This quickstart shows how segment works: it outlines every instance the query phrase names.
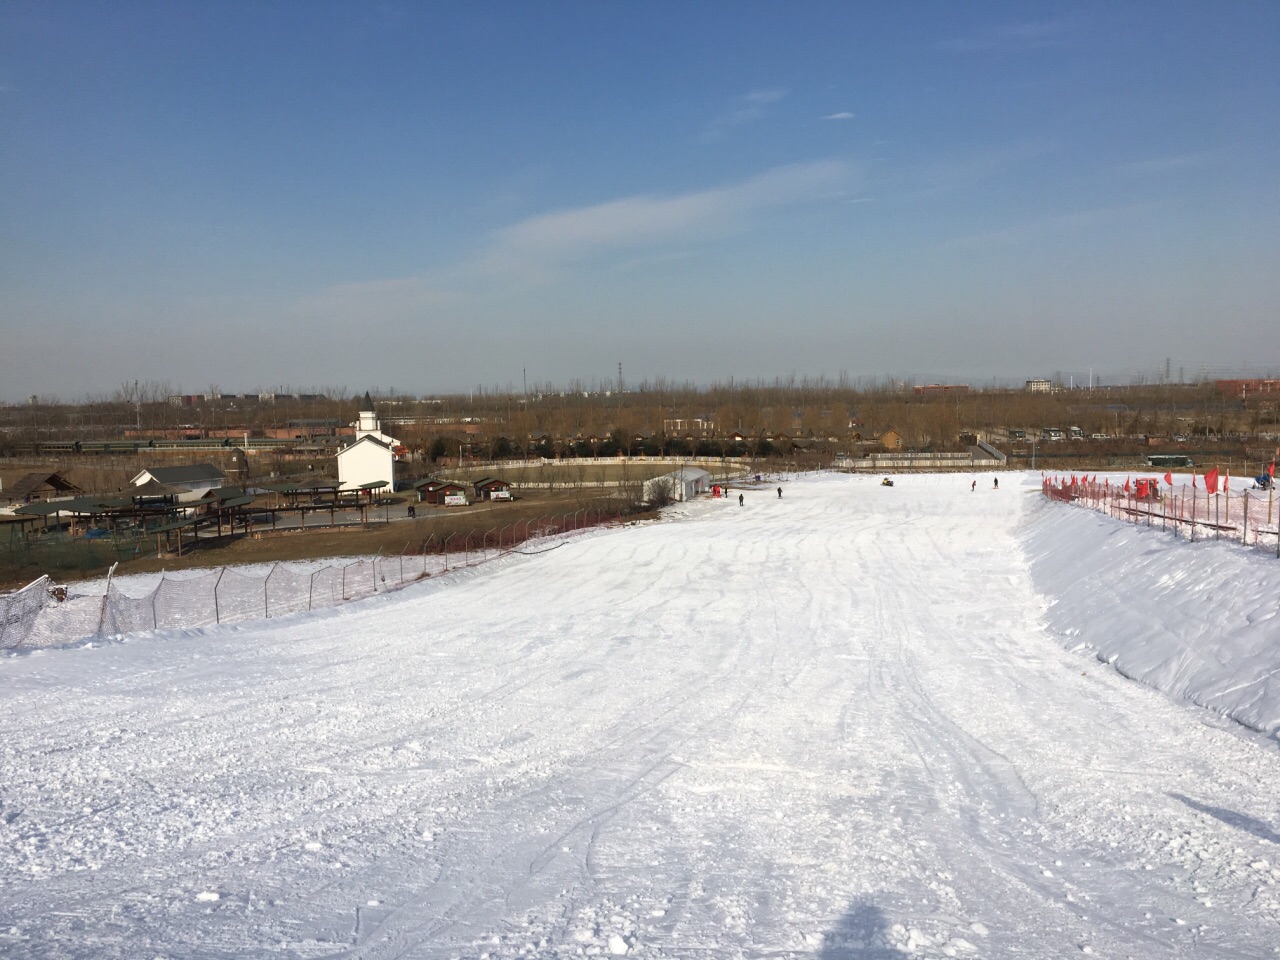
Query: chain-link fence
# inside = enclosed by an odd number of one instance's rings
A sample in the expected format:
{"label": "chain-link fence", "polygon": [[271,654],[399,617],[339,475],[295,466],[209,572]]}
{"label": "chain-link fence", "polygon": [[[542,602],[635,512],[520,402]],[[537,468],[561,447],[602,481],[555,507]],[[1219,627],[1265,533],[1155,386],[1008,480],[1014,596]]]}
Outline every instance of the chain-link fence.
{"label": "chain-link fence", "polygon": [[348,563],[322,566],[277,563],[261,576],[226,567],[184,578],[162,576],[158,584],[144,596],[130,596],[108,576],[105,591],[73,596],[46,575],[18,591],[0,597],[0,649],[20,650],[58,646],[93,638],[170,628],[190,628],[268,618],[334,606],[399,588],[414,581],[492,560],[533,540],[559,537],[620,520],[619,514],[602,509],[584,508],[573,512],[530,519],[491,530],[452,534],[439,543],[429,537],[409,553],[361,559]]}
{"label": "chain-link fence", "polygon": [[1090,508],[1128,522],[1164,529],[1189,540],[1228,539],[1275,552],[1280,558],[1280,500],[1272,485],[1265,489],[1250,487],[1240,490],[1221,489],[1211,492],[1201,484],[1175,486],[1161,478],[1127,478],[1122,485],[1104,477],[1045,477],[1042,484],[1043,494],[1050,498]]}

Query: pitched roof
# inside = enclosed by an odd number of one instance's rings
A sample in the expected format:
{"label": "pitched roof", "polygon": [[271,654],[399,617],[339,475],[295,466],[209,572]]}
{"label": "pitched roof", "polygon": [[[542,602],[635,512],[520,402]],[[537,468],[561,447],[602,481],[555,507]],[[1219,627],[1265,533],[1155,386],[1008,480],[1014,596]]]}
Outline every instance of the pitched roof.
{"label": "pitched roof", "polygon": [[391,450],[391,445],[380,440],[370,434],[365,435],[344,447],[337,452],[336,456],[340,456],[344,453],[363,443],[367,442],[375,444],[387,450]]}
{"label": "pitched roof", "polygon": [[103,498],[92,496],[85,496],[69,500],[45,501],[28,504],[16,508],[15,514],[34,516],[46,516],[64,513],[80,515],[102,513],[133,508],[132,500],[126,499]]}
{"label": "pitched roof", "polygon": [[130,497],[134,499],[164,497],[175,497],[188,491],[173,487],[159,481],[153,478],[142,484],[136,485],[129,490]]}
{"label": "pitched roof", "polygon": [[9,499],[22,499],[30,495],[42,487],[47,486],[60,493],[78,494],[82,492],[80,488],[57,473],[38,472],[26,474],[4,492]]}
{"label": "pitched roof", "polygon": [[220,481],[226,479],[226,475],[222,470],[211,464],[205,463],[166,467],[148,467],[145,471],[155,480],[163,484],[194,483],[208,481]]}
{"label": "pitched roof", "polygon": [[222,487],[209,490],[202,496],[201,501],[213,501],[224,502],[245,497],[245,492],[242,488],[236,487]]}

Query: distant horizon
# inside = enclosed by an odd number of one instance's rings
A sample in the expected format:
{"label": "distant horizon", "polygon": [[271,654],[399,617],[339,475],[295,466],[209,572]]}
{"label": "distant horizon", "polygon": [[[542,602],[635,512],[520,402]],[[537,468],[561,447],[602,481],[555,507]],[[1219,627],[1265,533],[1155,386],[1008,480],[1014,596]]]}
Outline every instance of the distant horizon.
{"label": "distant horizon", "polygon": [[725,2],[421,4],[283,0],[273,4],[50,1],[0,6],[0,396],[109,394],[122,380],[170,381],[189,393],[215,383],[382,383],[453,394],[490,384],[611,380],[621,360],[628,379],[707,383],[806,375],[995,382],[1089,371],[1204,370],[1280,367],[1280,124],[1280,4],[1209,5],[1151,0],[1066,6],[1045,0],[964,5],[935,0],[875,7],[816,0],[797,8]]}
{"label": "distant horizon", "polygon": [[[875,375],[789,373],[770,377],[731,378],[721,381],[690,382],[663,377],[629,377],[624,373],[622,390],[618,390],[616,378],[574,378],[562,383],[529,380],[526,387],[521,383],[478,384],[457,389],[422,390],[393,385],[303,384],[284,383],[252,387],[218,385],[218,395],[241,398],[275,395],[284,396],[317,395],[333,401],[339,395],[350,401],[368,394],[375,399],[510,395],[535,394],[563,394],[584,390],[592,394],[621,392],[630,393],[661,390],[706,392],[724,389],[786,389],[796,387],[838,390],[871,391],[900,386],[958,385],[974,390],[1022,390],[1029,381],[1046,380],[1066,389],[1096,389],[1169,385],[1191,386],[1222,380],[1251,379],[1280,380],[1280,366],[1242,365],[1233,367],[1199,367],[1193,374],[1172,364],[1166,377],[1164,365],[1121,371],[1052,371],[1031,376],[968,378],[894,373]],[[114,388],[74,397],[35,393],[20,398],[0,397],[0,404],[19,407],[35,396],[42,403],[65,405],[102,401],[110,402],[136,381],[118,382]],[[164,381],[141,381],[142,391],[152,403],[166,397],[206,397],[215,392],[206,388],[190,389]]]}

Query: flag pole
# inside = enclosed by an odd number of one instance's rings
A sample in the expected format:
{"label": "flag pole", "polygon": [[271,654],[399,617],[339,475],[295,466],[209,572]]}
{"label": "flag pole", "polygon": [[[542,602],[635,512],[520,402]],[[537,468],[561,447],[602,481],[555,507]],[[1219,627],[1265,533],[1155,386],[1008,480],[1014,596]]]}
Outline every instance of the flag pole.
{"label": "flag pole", "polygon": [[1196,474],[1192,474],[1192,543],[1196,543]]}
{"label": "flag pole", "polygon": [[1215,540],[1220,539],[1221,533],[1220,503],[1219,494],[1217,487],[1217,467],[1215,464],[1215,489],[1213,493],[1214,499],[1214,512]]}

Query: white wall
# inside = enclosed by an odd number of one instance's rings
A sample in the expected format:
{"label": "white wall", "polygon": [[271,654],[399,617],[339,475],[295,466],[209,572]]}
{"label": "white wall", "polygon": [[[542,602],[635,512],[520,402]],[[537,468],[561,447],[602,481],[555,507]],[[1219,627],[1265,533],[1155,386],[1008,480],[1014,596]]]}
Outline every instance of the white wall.
{"label": "white wall", "polygon": [[386,482],[389,492],[394,488],[394,457],[391,450],[372,442],[359,442],[346,448],[338,454],[338,471],[341,491],[355,489],[366,483],[381,481]]}

